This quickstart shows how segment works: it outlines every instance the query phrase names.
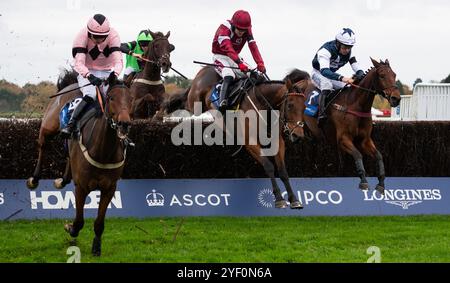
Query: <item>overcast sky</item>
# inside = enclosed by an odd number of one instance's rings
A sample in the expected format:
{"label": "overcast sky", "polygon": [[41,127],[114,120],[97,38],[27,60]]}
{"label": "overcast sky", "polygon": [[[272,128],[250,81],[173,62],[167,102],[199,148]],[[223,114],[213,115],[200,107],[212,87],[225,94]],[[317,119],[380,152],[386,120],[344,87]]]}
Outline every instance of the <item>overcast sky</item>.
{"label": "overcast sky", "polygon": [[[310,1],[296,0],[222,1],[200,0],[196,1],[180,0],[155,1],[151,0],[114,1],[84,0],[0,0],[0,77],[21,85],[30,82],[34,83],[44,80],[56,81],[60,67],[70,67],[72,42],[78,31],[85,26],[90,16],[100,12],[108,17],[112,26],[119,32],[122,42],[134,40],[141,29],[148,28],[154,31],[171,32],[170,41],[177,47],[171,56],[173,67],[192,79],[200,67],[192,63],[193,60],[211,62],[211,45],[214,34],[219,24],[230,18],[236,9],[247,9],[252,17],[254,35],[266,64],[269,76],[273,79],[282,79],[290,69],[295,67],[310,72],[312,60],[317,50],[324,42],[334,39],[335,34],[343,27],[351,27],[355,32],[358,40],[353,52],[364,68],[371,67],[369,56],[378,59],[389,59],[398,79],[410,86],[418,76],[426,82],[445,78],[450,72],[450,2],[446,0],[401,0],[397,1],[377,0],[346,0]],[[247,46],[242,53],[247,62],[254,63]],[[342,73],[349,74],[351,69],[346,67]]]}

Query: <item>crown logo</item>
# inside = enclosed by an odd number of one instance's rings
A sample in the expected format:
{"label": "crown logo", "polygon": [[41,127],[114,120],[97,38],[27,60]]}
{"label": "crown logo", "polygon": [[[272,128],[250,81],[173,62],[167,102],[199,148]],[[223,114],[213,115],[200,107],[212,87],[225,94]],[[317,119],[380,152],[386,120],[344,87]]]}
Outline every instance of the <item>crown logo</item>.
{"label": "crown logo", "polygon": [[157,206],[164,206],[164,197],[162,194],[158,193],[156,193],[156,190],[152,190],[152,193],[147,194],[146,199],[149,207]]}

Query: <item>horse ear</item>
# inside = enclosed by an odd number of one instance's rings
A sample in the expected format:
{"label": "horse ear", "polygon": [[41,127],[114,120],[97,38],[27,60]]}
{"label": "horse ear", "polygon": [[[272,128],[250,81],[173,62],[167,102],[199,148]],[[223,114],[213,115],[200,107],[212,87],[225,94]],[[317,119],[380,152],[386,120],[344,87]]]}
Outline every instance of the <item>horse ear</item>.
{"label": "horse ear", "polygon": [[169,38],[170,34],[170,31],[168,31],[168,33],[164,36],[167,38]]}
{"label": "horse ear", "polygon": [[175,46],[173,44],[169,44],[169,52],[173,52],[171,51],[175,50]]}
{"label": "horse ear", "polygon": [[380,63],[375,60],[371,57],[370,58],[374,66],[376,67],[380,66]]}
{"label": "horse ear", "polygon": [[386,58],[385,63],[387,66],[390,66],[388,58],[387,60]]}
{"label": "horse ear", "polygon": [[285,83],[286,87],[289,92],[292,92],[293,88],[292,90],[292,83],[290,79],[288,78]]}
{"label": "horse ear", "polygon": [[149,29],[148,30],[149,34],[151,35],[153,39],[156,37],[156,34],[154,33]]}

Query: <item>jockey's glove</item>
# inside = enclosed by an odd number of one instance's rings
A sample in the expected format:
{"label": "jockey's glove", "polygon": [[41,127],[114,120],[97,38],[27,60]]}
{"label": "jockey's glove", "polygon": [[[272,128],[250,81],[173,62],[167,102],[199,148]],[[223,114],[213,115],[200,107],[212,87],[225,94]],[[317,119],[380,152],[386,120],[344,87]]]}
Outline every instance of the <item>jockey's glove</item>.
{"label": "jockey's glove", "polygon": [[89,74],[87,78],[91,83],[92,85],[96,86],[100,86],[102,84],[102,80],[99,78],[93,75],[94,74]]}

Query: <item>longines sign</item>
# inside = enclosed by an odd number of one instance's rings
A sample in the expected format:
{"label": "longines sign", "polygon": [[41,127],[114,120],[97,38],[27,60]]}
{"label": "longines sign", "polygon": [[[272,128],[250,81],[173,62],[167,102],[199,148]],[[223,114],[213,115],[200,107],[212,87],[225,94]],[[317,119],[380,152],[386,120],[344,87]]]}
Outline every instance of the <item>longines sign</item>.
{"label": "longines sign", "polygon": [[[305,205],[303,210],[275,209],[270,180],[266,179],[218,179],[166,180],[143,179],[137,180],[121,180],[108,209],[108,216],[125,217],[192,216],[289,216],[297,216],[328,215],[333,216],[356,215],[402,215],[425,214],[450,214],[450,178],[387,178],[385,195],[381,195],[374,190],[364,191],[357,190],[358,178],[292,178],[291,182],[298,199]],[[25,186],[25,180],[0,180],[0,220],[10,219],[57,218],[73,218],[75,213],[75,196],[72,183],[63,190],[53,189],[52,180],[41,180],[39,189],[30,192]],[[100,199],[100,191],[93,191],[87,197],[85,208],[86,217],[95,217]],[[376,185],[376,178],[370,178],[369,182],[372,188]],[[283,196],[287,199],[286,192]]]}

